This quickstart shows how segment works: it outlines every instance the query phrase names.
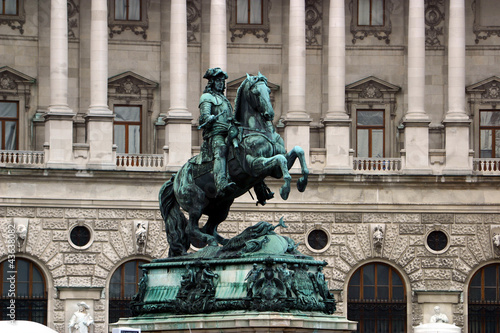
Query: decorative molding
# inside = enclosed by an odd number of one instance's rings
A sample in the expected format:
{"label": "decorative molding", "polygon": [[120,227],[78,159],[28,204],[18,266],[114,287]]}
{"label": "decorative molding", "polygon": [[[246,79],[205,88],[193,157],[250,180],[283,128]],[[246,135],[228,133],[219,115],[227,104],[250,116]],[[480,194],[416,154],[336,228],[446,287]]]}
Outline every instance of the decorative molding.
{"label": "decorative molding", "polygon": [[188,43],[194,43],[199,42],[200,38],[201,14],[201,5],[200,0],[187,0],[187,37]]}
{"label": "decorative molding", "polygon": [[20,34],[23,35],[24,33],[24,29],[23,27],[26,22],[26,15],[24,7],[24,0],[18,0],[18,15],[1,15],[0,13],[0,24],[3,25],[8,25],[13,30],[19,30]]}
{"label": "decorative molding", "polygon": [[397,108],[396,101],[396,93],[400,91],[401,88],[397,86],[373,76],[371,76],[350,84],[346,86],[346,105],[348,106],[347,111],[350,116],[352,110],[351,109],[353,104],[358,105],[368,105],[372,107],[375,105],[380,105],[384,106],[389,105],[391,116],[394,116]]}
{"label": "decorative molding", "polygon": [[495,110],[495,106],[500,103],[500,78],[496,76],[493,76],[489,78],[481,81],[470,86],[466,87],[466,92],[469,97],[468,99],[470,106],[471,113],[474,114],[475,109],[474,105],[488,105]]}
{"label": "decorative molding", "polygon": [[36,79],[22,73],[7,66],[3,66],[5,67],[0,67],[0,96],[3,100],[7,100],[7,97],[10,96],[17,100],[24,98],[25,108],[26,112],[30,108],[31,92],[31,86],[36,83]]}
{"label": "decorative molding", "polygon": [[392,32],[392,23],[390,17],[394,7],[392,0],[385,0],[384,17],[385,15],[385,24],[382,26],[359,26],[357,21],[358,5],[358,0],[350,0],[349,4],[349,8],[351,15],[351,19],[350,30],[353,36],[352,44],[355,44],[358,39],[361,40],[369,36],[373,36],[379,40],[385,40],[385,44],[390,44],[390,35]]}
{"label": "decorative molding", "polygon": [[476,36],[475,43],[478,44],[480,40],[485,40],[493,35],[500,37],[500,25],[490,26],[481,25],[481,0],[473,0],[471,6],[474,14],[473,31]]}
{"label": "decorative molding", "polygon": [[79,5],[74,1],[76,0],[67,0],[68,11],[67,15],[68,19],[68,38],[73,39],[74,39],[78,38],[77,34],[78,30],[79,22]]}
{"label": "decorative molding", "polygon": [[153,90],[158,87],[158,83],[155,82],[133,72],[128,71],[108,79],[109,96],[110,98],[130,100],[140,100],[147,99],[152,101],[153,95]]}
{"label": "decorative molding", "polygon": [[444,35],[443,31],[444,27],[444,21],[445,17],[444,12],[444,5],[443,0],[425,0],[425,22],[426,26],[425,31],[425,42],[426,46],[442,46],[441,42],[439,38]]}
{"label": "decorative molding", "polygon": [[270,31],[270,26],[269,13],[271,10],[272,5],[271,0],[263,0],[263,11],[262,24],[236,24],[236,10],[235,1],[231,1],[228,6],[230,13],[230,20],[229,29],[231,33],[231,42],[234,42],[236,38],[241,38],[247,34],[253,34],[257,38],[262,38],[266,44],[268,41],[268,34]]}
{"label": "decorative molding", "polygon": [[306,30],[306,46],[321,45],[321,40],[317,40],[321,35],[321,27],[323,22],[322,5],[322,1],[316,0],[306,0],[305,16]]}
{"label": "decorative molding", "polygon": [[114,16],[115,8],[115,0],[108,0],[108,19],[109,37],[112,38],[116,34],[120,34],[126,30],[130,30],[136,35],[141,35],[145,41],[147,38],[147,30],[149,27],[149,19],[148,10],[150,6],[150,0],[141,0],[141,20],[136,21],[126,20],[115,20]]}

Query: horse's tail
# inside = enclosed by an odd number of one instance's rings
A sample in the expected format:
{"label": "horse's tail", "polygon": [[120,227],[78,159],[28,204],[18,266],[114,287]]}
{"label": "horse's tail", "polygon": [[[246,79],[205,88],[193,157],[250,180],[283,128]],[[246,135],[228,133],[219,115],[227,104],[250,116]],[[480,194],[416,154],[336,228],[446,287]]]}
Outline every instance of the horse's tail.
{"label": "horse's tail", "polygon": [[186,237],[185,228],[187,224],[187,220],[183,213],[181,212],[180,207],[174,195],[174,185],[173,181],[175,177],[175,174],[170,180],[164,183],[159,192],[159,201],[160,209],[165,225],[167,240],[170,246],[169,251],[169,257],[179,256],[185,253],[189,247],[189,239]]}

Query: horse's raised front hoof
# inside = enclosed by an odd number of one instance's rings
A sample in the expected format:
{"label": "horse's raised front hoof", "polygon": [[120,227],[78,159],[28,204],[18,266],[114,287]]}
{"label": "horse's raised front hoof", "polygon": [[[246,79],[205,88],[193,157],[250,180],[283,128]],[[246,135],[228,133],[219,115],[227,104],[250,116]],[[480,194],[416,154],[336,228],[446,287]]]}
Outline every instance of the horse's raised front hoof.
{"label": "horse's raised front hoof", "polygon": [[280,188],[280,195],[283,200],[287,200],[290,192],[290,187],[285,185],[284,185]]}
{"label": "horse's raised front hoof", "polygon": [[297,188],[299,192],[304,192],[306,188],[307,184],[308,183],[307,178],[301,177],[297,182]]}

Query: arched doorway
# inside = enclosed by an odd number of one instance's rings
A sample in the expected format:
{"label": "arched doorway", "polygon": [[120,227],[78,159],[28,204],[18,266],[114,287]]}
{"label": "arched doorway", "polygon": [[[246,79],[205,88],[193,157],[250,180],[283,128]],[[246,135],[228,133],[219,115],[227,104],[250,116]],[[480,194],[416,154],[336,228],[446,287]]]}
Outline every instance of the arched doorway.
{"label": "arched doorway", "polygon": [[[46,280],[40,268],[32,262],[23,258],[17,258],[13,260],[6,260],[0,263],[0,271],[2,283],[0,287],[1,293],[1,309],[7,309],[10,303],[11,299],[15,299],[15,319],[32,321],[47,325],[47,295]],[[11,320],[8,316],[9,311],[2,311],[2,320]],[[14,290],[15,297],[11,297]]]}
{"label": "arched doorway", "polygon": [[119,318],[129,317],[131,316],[130,309],[130,303],[132,298],[138,291],[138,282],[142,277],[143,273],[139,266],[148,262],[144,260],[132,260],[122,264],[116,269],[111,278],[109,288],[109,323],[117,322]]}
{"label": "arched doorway", "polygon": [[468,292],[468,328],[470,333],[487,333],[500,332],[500,263],[495,263],[483,267],[478,270],[471,279]]}
{"label": "arched doorway", "polygon": [[357,332],[364,333],[397,333],[406,332],[407,306],[406,292],[402,277],[393,267],[383,263],[370,263],[358,268],[349,280],[347,297],[348,305],[348,319],[358,321],[358,328]]}

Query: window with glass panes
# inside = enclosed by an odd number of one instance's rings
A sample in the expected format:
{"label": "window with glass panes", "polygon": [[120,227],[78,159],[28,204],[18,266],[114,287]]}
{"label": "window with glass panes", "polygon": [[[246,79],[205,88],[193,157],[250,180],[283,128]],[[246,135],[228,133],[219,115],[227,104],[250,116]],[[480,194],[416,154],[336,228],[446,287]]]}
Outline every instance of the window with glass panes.
{"label": "window with glass panes", "polygon": [[377,158],[385,156],[384,131],[385,114],[383,110],[357,110],[356,119],[356,131],[357,153],[357,157],[372,157]]}
{"label": "window with glass panes", "polygon": [[[25,320],[37,322],[46,325],[47,323],[47,295],[45,279],[40,269],[33,262],[20,258],[14,260],[6,260],[0,263],[0,271],[2,283],[0,288],[1,292],[0,307],[6,310],[12,298],[9,294],[12,288],[10,277],[15,274],[14,284],[15,294],[16,320]],[[2,311],[2,320],[10,320],[7,311]]]}
{"label": "window with glass panes", "polygon": [[114,122],[114,142],[117,146],[117,152],[120,153],[137,154],[141,153],[141,106],[123,105],[115,105],[114,108],[115,117]]}
{"label": "window with glass panes", "polygon": [[143,273],[139,266],[148,262],[142,260],[132,260],[121,265],[113,274],[110,281],[109,290],[109,323],[117,322],[119,318],[131,316],[130,309],[130,303],[132,298],[138,291],[138,284],[143,275]]}
{"label": "window with glass panes", "polygon": [[114,9],[115,20],[136,21],[141,20],[141,0],[115,0],[115,11]]}
{"label": "window with glass panes", "polygon": [[18,15],[18,0],[0,0],[0,4],[1,6],[0,11],[0,15]]}
{"label": "window with glass panes", "polygon": [[496,158],[500,157],[500,111],[480,111],[480,155],[481,158]]}
{"label": "window with glass panes", "polygon": [[18,102],[0,102],[0,149],[5,150],[16,150],[17,148],[18,119]]}
{"label": "window with glass panes", "polygon": [[397,333],[406,332],[406,293],[402,278],[397,271],[390,266],[382,263],[371,263],[361,267],[354,273],[349,282],[348,287],[348,319],[358,321],[358,328],[357,332],[364,333]]}
{"label": "window with glass panes", "polygon": [[500,264],[493,264],[484,267],[475,273],[469,285],[468,308],[468,331],[471,333],[481,333],[500,332]]}
{"label": "window with glass panes", "polygon": [[384,14],[385,0],[358,0],[358,26],[384,26]]}
{"label": "window with glass panes", "polygon": [[263,24],[263,0],[236,0],[236,24]]}

